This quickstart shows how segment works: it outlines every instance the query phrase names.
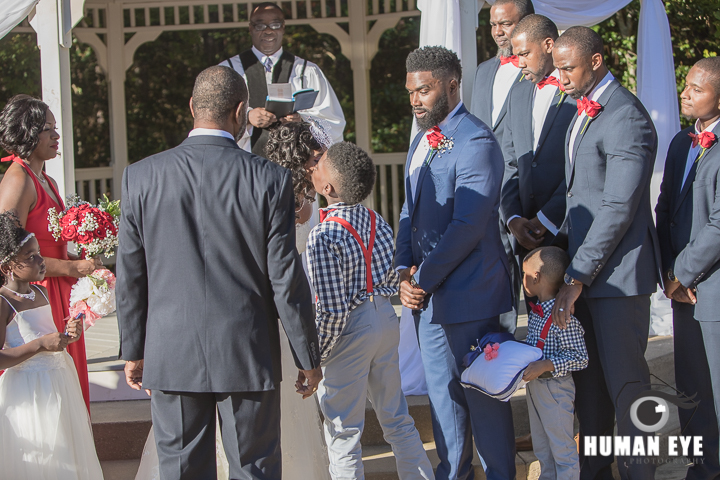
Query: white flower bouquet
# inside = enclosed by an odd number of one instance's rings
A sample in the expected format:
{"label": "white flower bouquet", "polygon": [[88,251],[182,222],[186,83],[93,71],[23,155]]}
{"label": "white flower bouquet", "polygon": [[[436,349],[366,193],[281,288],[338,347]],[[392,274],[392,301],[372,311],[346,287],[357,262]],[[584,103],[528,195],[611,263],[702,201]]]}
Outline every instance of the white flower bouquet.
{"label": "white flower bouquet", "polygon": [[115,287],[116,279],[113,273],[106,269],[98,269],[88,276],[79,279],[76,284],[72,287],[70,299],[70,314],[72,318],[77,318],[82,315],[84,317],[85,329],[94,325],[96,320],[109,314],[114,312],[116,308],[115,293]]}

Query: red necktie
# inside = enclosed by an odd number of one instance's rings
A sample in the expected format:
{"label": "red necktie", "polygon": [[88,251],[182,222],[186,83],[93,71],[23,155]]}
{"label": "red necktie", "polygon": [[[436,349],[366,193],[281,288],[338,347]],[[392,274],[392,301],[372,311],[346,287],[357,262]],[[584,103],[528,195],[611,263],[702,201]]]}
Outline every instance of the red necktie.
{"label": "red necktie", "polygon": [[532,312],[538,315],[542,318],[544,318],[544,313],[542,307],[539,305],[537,305],[532,302],[528,302],[531,308]]}
{"label": "red necktie", "polygon": [[512,63],[515,67],[519,67],[519,61],[517,56],[515,55],[511,55],[513,56],[505,57],[500,57],[501,66],[506,64],[508,63]]}
{"label": "red necktie", "polygon": [[538,89],[542,89],[544,86],[548,85],[552,85],[557,87],[561,90],[564,91],[564,87],[563,86],[556,78],[552,76],[548,76],[539,82],[537,84]]}
{"label": "red necktie", "polygon": [[695,148],[699,143],[702,148],[708,148],[714,144],[717,138],[713,132],[706,131],[699,134],[695,134],[691,133],[687,134],[692,138],[692,147]]}
{"label": "red necktie", "polygon": [[584,112],[586,113],[588,117],[593,118],[595,117],[602,107],[599,103],[591,100],[586,97],[581,98],[577,100],[578,117]]}

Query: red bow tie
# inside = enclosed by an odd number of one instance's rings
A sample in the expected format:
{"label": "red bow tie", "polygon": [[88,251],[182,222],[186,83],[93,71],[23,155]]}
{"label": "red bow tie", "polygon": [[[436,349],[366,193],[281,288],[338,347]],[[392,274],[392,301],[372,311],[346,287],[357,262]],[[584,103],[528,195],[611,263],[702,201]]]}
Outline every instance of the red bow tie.
{"label": "red bow tie", "polygon": [[558,87],[560,90],[564,91],[564,88],[562,84],[553,76],[549,76],[537,83],[537,85],[538,89],[542,89],[544,86],[551,85]]}
{"label": "red bow tie", "polygon": [[699,134],[695,134],[691,133],[687,134],[692,138],[692,147],[695,148],[699,143],[702,148],[708,148],[716,142],[717,138],[715,134],[709,131],[706,131]]}
{"label": "red bow tie", "polygon": [[594,118],[601,109],[602,107],[599,103],[591,100],[586,97],[577,100],[578,117],[584,112],[586,113],[589,118]]}
{"label": "red bow tie", "polygon": [[329,213],[335,210],[337,210],[333,208],[329,208],[331,209],[319,209],[319,221],[320,223],[324,222],[327,217]]}
{"label": "red bow tie", "polygon": [[531,312],[536,314],[540,316],[542,318],[544,318],[544,313],[542,307],[539,305],[537,305],[532,302],[528,302],[531,309]]}
{"label": "red bow tie", "polygon": [[504,65],[508,63],[512,63],[514,66],[519,68],[519,61],[517,56],[515,55],[511,55],[513,56],[505,57],[500,57],[501,66]]}

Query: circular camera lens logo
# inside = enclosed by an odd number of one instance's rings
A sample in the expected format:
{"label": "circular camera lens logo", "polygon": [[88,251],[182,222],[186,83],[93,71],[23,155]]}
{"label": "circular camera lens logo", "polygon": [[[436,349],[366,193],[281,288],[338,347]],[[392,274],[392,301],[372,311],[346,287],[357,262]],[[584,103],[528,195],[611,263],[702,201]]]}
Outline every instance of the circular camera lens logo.
{"label": "circular camera lens logo", "polygon": [[633,424],[640,430],[644,432],[653,433],[659,431],[666,425],[669,420],[669,410],[668,403],[664,399],[657,396],[648,395],[637,399],[632,404],[630,408],[630,414]]}

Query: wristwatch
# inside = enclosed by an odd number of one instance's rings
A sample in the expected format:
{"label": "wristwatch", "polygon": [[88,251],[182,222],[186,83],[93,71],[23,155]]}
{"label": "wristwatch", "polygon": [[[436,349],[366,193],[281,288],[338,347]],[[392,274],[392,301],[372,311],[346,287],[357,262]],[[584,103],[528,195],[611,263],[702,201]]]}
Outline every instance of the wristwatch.
{"label": "wristwatch", "polygon": [[569,286],[573,286],[577,284],[576,283],[575,279],[568,274],[566,273],[564,276],[564,283]]}
{"label": "wristwatch", "polygon": [[667,276],[670,281],[672,282],[676,282],[677,280],[674,274],[672,269],[669,269],[667,272]]}

